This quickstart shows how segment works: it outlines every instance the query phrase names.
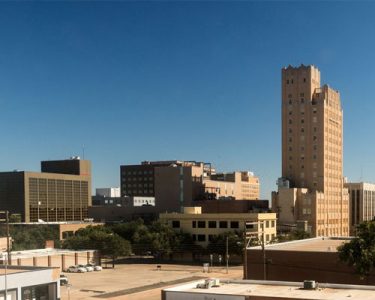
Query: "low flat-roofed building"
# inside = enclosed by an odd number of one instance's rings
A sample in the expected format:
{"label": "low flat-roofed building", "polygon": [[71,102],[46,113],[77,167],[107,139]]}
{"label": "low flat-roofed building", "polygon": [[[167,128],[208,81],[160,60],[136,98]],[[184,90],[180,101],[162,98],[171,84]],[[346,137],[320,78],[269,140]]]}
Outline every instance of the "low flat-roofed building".
{"label": "low flat-roofed building", "polygon": [[314,289],[305,289],[303,282],[264,281],[246,280],[227,280],[221,281],[219,285],[211,288],[198,288],[197,285],[206,283],[202,280],[169,288],[162,290],[162,300],[206,300],[210,299],[215,300],[345,300],[349,299],[364,300],[370,300],[374,299],[375,291],[375,286],[342,285],[340,284],[318,284],[318,288]]}
{"label": "low flat-roofed building", "polygon": [[244,231],[245,227],[245,223],[252,223],[247,230],[259,232],[259,239],[261,239],[262,224],[265,224],[264,228],[265,240],[267,243],[276,237],[276,213],[202,213],[201,207],[184,207],[184,213],[163,213],[159,215],[160,220],[169,224],[173,229],[183,231],[181,232],[192,234],[193,240],[202,246],[207,246],[210,241],[216,236],[231,231]]}
{"label": "low flat-roofed building", "polygon": [[60,287],[59,282],[60,270],[57,268],[14,266],[7,266],[6,271],[4,266],[0,266],[0,299],[5,299],[5,289],[7,293],[7,300],[19,300],[36,299],[55,300],[60,299]]}
{"label": "low flat-roofed building", "polygon": [[[47,227],[51,228],[51,234],[56,236],[53,238],[56,240],[63,240],[70,236],[74,235],[77,230],[85,228],[89,226],[95,226],[104,225],[104,223],[100,223],[91,221],[92,220],[88,220],[83,222],[79,221],[59,222],[41,222],[19,223],[10,223],[9,226],[10,228],[14,227],[15,228],[21,228],[26,231],[30,229],[40,228],[43,227]],[[0,229],[3,229],[5,232],[6,224],[2,223],[0,225]],[[0,237],[0,246],[2,241]],[[53,235],[48,238],[52,239]],[[6,239],[5,242],[6,244]]]}
{"label": "low flat-roofed building", "polygon": [[12,251],[10,255],[10,266],[23,266],[44,267],[52,267],[57,268],[62,271],[73,265],[93,263],[100,265],[100,257],[98,251],[94,250],[76,250],[62,249],[47,248],[43,249],[38,249],[19,251]]}
{"label": "low flat-roofed building", "polygon": [[[246,263],[244,266],[244,279],[251,279],[283,280],[292,281],[303,281],[309,279],[315,280],[319,282],[327,282],[345,284],[360,284],[362,285],[375,284],[375,274],[373,271],[366,279],[361,279],[359,275],[354,273],[354,269],[339,260],[339,255],[337,247],[351,240],[347,237],[317,237],[315,238],[292,241],[283,243],[271,244],[265,246],[265,260],[263,251],[261,247],[248,247],[246,251]],[[265,264],[258,262],[265,262]]]}

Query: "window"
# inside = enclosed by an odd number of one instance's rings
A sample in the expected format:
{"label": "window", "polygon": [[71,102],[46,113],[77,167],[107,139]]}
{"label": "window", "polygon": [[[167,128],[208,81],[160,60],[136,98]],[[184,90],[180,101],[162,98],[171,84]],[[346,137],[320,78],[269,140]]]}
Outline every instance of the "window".
{"label": "window", "polygon": [[198,225],[197,223],[198,227],[199,228],[205,228],[206,226],[206,222],[204,221],[198,221]]}
{"label": "window", "polygon": [[202,234],[198,234],[197,236],[197,240],[200,242],[202,242],[206,241],[206,236]]}
{"label": "window", "polygon": [[289,120],[289,124],[292,124],[292,120],[290,118]]}
{"label": "window", "polygon": [[249,229],[254,229],[254,224],[246,224],[246,228]]}
{"label": "window", "polygon": [[211,243],[214,239],[215,235],[208,235],[208,239]]}
{"label": "window", "polygon": [[289,79],[288,80],[287,78],[286,83],[289,84]]}
{"label": "window", "polygon": [[290,98],[289,103],[290,106],[292,104],[292,100]]}
{"label": "window", "polygon": [[193,241],[196,241],[197,239],[197,238],[196,234],[193,234],[192,237]]}
{"label": "window", "polygon": [[231,221],[230,223],[230,227],[233,228],[239,228],[239,222],[237,221]]}
{"label": "window", "polygon": [[301,128],[301,132],[304,133],[304,128]]}
{"label": "window", "polygon": [[195,228],[196,228],[196,221],[192,221],[192,227]]}
{"label": "window", "polygon": [[172,221],[172,227],[175,228],[180,228],[180,221],[174,220],[176,221]]}
{"label": "window", "polygon": [[266,241],[269,241],[270,239],[270,235],[268,234],[266,234]]}
{"label": "window", "polygon": [[208,227],[211,228],[216,228],[217,226],[216,225],[216,221],[208,221]]}
{"label": "window", "polygon": [[228,228],[228,224],[227,221],[219,221],[219,227],[222,228]]}
{"label": "window", "polygon": [[301,123],[303,124],[304,123],[304,119],[301,119]]}
{"label": "window", "polygon": [[273,221],[275,220],[271,221],[271,227],[275,227],[275,221]]}
{"label": "window", "polygon": [[270,226],[268,219],[266,222],[266,228],[269,228],[269,224]]}

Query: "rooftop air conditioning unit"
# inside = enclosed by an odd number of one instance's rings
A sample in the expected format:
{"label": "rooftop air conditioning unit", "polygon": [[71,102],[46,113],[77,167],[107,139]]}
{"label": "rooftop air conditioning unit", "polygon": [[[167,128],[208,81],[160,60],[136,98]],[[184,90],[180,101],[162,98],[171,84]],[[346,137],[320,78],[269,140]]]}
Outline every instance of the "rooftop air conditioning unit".
{"label": "rooftop air conditioning unit", "polygon": [[316,281],[312,280],[304,280],[303,284],[303,288],[306,290],[312,290],[316,289],[317,286]]}

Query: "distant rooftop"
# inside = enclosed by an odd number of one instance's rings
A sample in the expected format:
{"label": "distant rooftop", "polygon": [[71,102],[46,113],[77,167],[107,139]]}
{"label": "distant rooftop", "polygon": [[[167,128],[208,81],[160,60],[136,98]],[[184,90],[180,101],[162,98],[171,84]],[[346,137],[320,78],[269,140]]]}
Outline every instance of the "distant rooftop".
{"label": "distant rooftop", "polygon": [[[345,237],[315,237],[317,238],[306,239],[287,242],[274,244],[270,244],[266,246],[266,250],[269,251],[275,250],[280,251],[296,251],[319,252],[337,252],[337,247],[351,240],[351,238]],[[260,249],[260,246],[247,248],[250,249]]]}
{"label": "distant rooftop", "polygon": [[338,284],[318,284],[318,288],[314,290],[307,290],[303,289],[303,283],[297,282],[267,281],[245,280],[225,280],[220,283],[220,286],[208,289],[196,288],[198,283],[202,283],[205,281],[200,281],[165,289],[166,292],[173,292],[205,294],[222,295],[240,296],[242,300],[245,296],[256,299],[288,299],[321,300],[345,300],[350,299],[373,300],[375,293],[375,286],[344,285]]}
{"label": "distant rooftop", "polygon": [[95,251],[93,250],[88,250],[90,249],[84,250],[78,250],[60,249],[50,248],[46,248],[44,249],[36,249],[30,250],[16,251],[12,251],[11,254],[11,258],[14,259],[19,259],[35,257],[41,257],[45,256],[54,255],[68,254],[72,255],[75,253],[80,252]]}

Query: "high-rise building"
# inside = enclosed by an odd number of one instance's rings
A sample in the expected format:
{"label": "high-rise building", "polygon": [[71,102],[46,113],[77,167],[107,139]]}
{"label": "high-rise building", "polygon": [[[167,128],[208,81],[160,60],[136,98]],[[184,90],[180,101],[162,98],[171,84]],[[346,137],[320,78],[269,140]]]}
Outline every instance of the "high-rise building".
{"label": "high-rise building", "polygon": [[356,234],[356,226],[365,221],[369,221],[375,219],[375,184],[371,183],[361,182],[353,183],[355,182],[348,182],[343,185],[349,190],[349,209],[350,231],[351,236]]}
{"label": "high-rise building", "polygon": [[272,194],[273,208],[278,214],[280,225],[292,226],[301,221],[306,221],[310,232],[315,236],[345,236],[349,235],[348,218],[348,192],[343,187],[343,116],[339,92],[326,85],[320,86],[320,72],[316,67],[302,65],[298,67],[289,67],[282,69],[282,177],[278,181],[278,192]]}
{"label": "high-rise building", "polygon": [[0,172],[0,210],[7,210],[12,214],[20,214],[23,222],[37,222],[42,221],[46,222],[67,221],[81,221],[87,218],[88,210],[88,206],[91,206],[91,165],[90,161],[84,160],[75,157],[71,159],[58,161],[42,161],[41,166],[42,172],[12,171],[14,172]]}

